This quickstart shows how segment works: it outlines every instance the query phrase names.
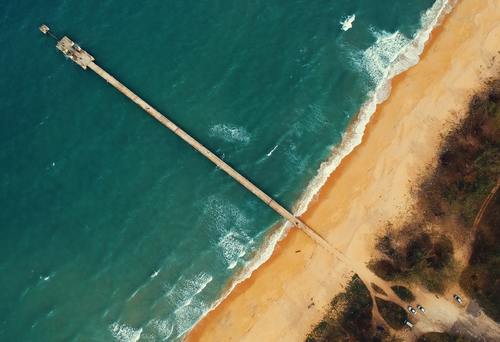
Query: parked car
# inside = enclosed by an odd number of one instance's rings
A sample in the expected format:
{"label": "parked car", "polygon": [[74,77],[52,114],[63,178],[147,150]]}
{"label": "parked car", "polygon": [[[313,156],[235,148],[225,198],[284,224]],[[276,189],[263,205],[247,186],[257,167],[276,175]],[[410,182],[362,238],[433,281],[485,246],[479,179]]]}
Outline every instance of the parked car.
{"label": "parked car", "polygon": [[413,323],[412,323],[408,320],[405,319],[404,322],[404,324],[408,326],[410,328],[414,327],[413,326]]}
{"label": "parked car", "polygon": [[458,304],[462,304],[462,299],[459,295],[455,294],[454,293],[453,297]]}
{"label": "parked car", "polygon": [[424,307],[419,304],[417,305],[417,309],[421,311],[423,313],[425,313],[425,311]]}
{"label": "parked car", "polygon": [[412,306],[408,306],[408,311],[415,315],[416,313],[415,307],[414,309]]}

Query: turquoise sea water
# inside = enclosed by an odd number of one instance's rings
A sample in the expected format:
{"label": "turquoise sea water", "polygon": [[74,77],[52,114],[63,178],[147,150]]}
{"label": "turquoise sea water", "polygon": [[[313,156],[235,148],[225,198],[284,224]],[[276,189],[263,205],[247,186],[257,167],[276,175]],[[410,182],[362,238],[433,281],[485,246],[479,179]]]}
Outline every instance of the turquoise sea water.
{"label": "turquoise sea water", "polygon": [[[260,263],[272,249],[271,227],[281,218],[89,70],[85,72],[55,50],[54,41],[40,34],[37,26],[46,22],[58,36],[68,35],[95,56],[97,63],[206,145],[288,208],[297,208],[307,186],[317,178],[321,163],[331,158],[331,150],[342,141],[344,131],[361,110],[369,111],[369,103],[398,62],[411,64],[416,55],[401,56],[435,12],[423,13],[435,4],[433,0],[405,1],[336,0],[320,1],[292,0],[220,1],[62,1],[2,1],[0,16],[0,167],[0,341],[135,341],[178,340],[223,294],[237,273],[241,278]],[[351,14],[357,15],[351,30],[343,32],[339,21]]]}

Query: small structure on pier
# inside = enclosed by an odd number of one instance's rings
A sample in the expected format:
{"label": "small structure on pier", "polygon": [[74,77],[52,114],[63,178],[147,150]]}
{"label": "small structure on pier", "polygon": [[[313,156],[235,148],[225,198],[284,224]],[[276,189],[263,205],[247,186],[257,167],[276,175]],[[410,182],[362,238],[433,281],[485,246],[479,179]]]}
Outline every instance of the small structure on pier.
{"label": "small structure on pier", "polygon": [[94,61],[94,57],[84,50],[81,47],[66,36],[59,40],[50,30],[49,26],[43,24],[38,28],[42,33],[54,38],[57,42],[56,48],[62,52],[65,56],[69,58],[77,64],[85,70],[89,64]]}
{"label": "small structure on pier", "polygon": [[43,34],[47,34],[49,31],[50,30],[48,26],[44,24],[42,24],[39,28],[39,29]]}
{"label": "small structure on pier", "polygon": [[43,24],[39,27],[39,29],[42,33],[51,37],[56,40],[58,40],[58,38],[51,32],[49,27],[47,25]]}
{"label": "small structure on pier", "polygon": [[94,57],[84,50],[70,39],[66,36],[65,36],[57,42],[56,48],[58,49],[80,66],[84,69],[87,69],[88,64],[94,61]]}

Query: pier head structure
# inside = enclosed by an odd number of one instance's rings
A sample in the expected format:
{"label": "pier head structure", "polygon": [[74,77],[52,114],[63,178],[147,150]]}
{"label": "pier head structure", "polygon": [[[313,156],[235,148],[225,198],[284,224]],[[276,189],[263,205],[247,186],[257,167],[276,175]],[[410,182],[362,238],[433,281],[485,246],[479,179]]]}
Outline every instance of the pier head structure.
{"label": "pier head structure", "polygon": [[174,123],[166,117],[107,72],[95,63],[94,57],[66,36],[59,39],[52,33],[47,25],[42,25],[39,29],[43,33],[51,37],[57,41],[56,46],[63,54],[85,70],[90,69],[128,98],[135,103],[150,115],[196,150],[261,200],[286,220],[302,231],[318,244],[328,250],[337,254],[337,257],[344,259],[342,253],[335,249],[318,233],[308,226],[298,218],[229,165]]}

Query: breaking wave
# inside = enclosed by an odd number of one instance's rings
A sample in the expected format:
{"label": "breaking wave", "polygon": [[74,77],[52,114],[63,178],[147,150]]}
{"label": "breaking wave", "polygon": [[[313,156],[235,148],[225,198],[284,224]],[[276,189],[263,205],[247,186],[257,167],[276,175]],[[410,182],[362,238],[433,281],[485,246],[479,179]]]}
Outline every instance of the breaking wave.
{"label": "breaking wave", "polygon": [[221,249],[224,259],[228,265],[227,269],[231,269],[235,268],[241,258],[246,254],[246,250],[248,245],[251,241],[249,237],[246,234],[233,231],[229,231],[227,234],[222,237],[218,243],[218,245]]}
{"label": "breaking wave", "polygon": [[143,328],[137,329],[133,328],[124,324],[120,324],[116,322],[110,325],[110,331],[116,341],[123,342],[136,342],[140,339],[142,332]]}
{"label": "breaking wave", "polygon": [[176,306],[175,313],[191,304],[195,296],[202,292],[206,287],[214,278],[210,275],[205,273],[201,273],[190,279],[186,280],[178,283],[166,294],[167,300]]}
{"label": "breaking wave", "polygon": [[152,322],[157,336],[162,336],[164,340],[173,336],[175,341],[182,336],[193,326],[193,322],[208,309],[206,303],[201,299],[196,297],[211,283],[213,279],[212,275],[202,272],[189,279],[179,280],[165,295],[166,300],[174,307],[173,315],[171,320],[159,321],[157,320]]}

